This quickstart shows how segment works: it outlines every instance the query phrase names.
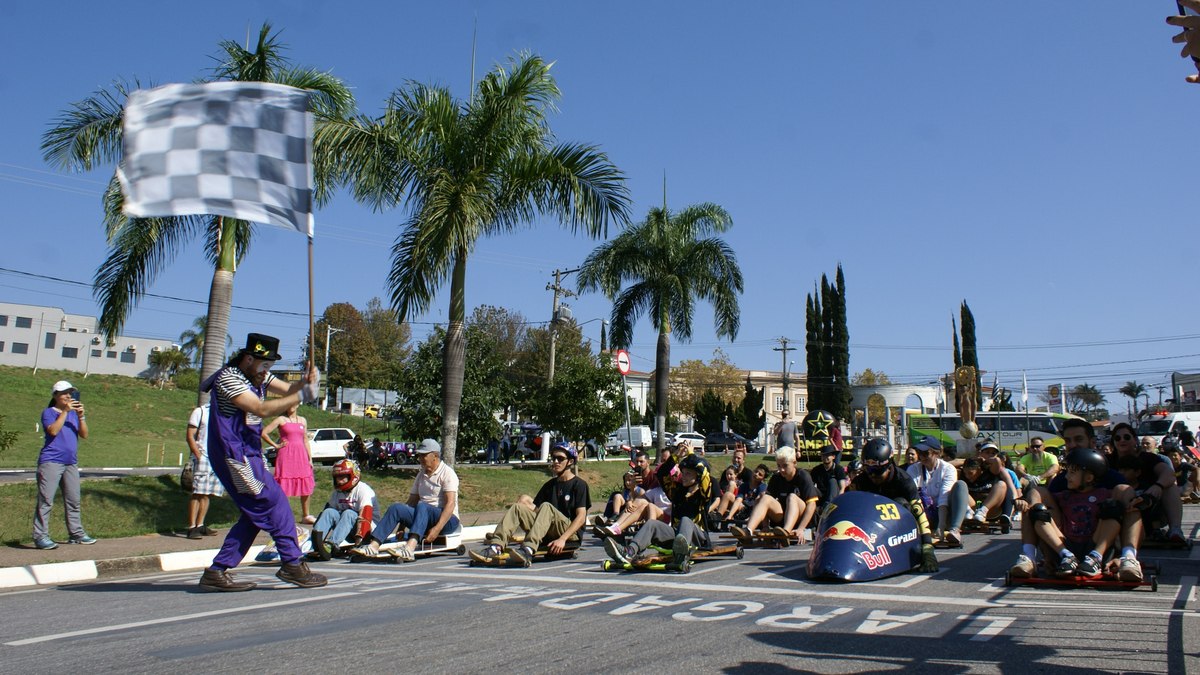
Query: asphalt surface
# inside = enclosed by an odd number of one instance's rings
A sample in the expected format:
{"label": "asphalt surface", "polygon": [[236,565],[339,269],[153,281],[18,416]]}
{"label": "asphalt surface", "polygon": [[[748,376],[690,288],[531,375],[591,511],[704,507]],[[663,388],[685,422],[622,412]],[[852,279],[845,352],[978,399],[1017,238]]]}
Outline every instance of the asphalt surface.
{"label": "asphalt surface", "polygon": [[[908,574],[864,584],[816,583],[805,578],[804,567],[810,547],[746,550],[745,557],[698,560],[689,574],[602,572],[603,548],[589,537],[577,560],[537,563],[530,569],[470,568],[465,557],[441,556],[406,564],[351,564],[342,560],[313,566],[331,577],[327,588],[304,591],[276,582],[273,567],[242,567],[237,575],[260,583],[259,590],[234,594],[198,593],[199,572],[138,576],[112,581],[0,593],[0,614],[6,617],[0,653],[6,672],[36,673],[117,668],[127,672],[206,671],[414,671],[452,673],[512,670],[519,672],[893,672],[898,670],[941,673],[1118,672],[1183,673],[1200,667],[1195,589],[1200,550],[1143,551],[1142,559],[1162,563],[1157,589],[1108,590],[1004,585],[1003,574],[1018,553],[1016,532],[1008,535],[969,535],[962,551],[940,551],[941,570],[933,575]],[[1186,507],[1185,522],[1194,536],[1200,507]]]}

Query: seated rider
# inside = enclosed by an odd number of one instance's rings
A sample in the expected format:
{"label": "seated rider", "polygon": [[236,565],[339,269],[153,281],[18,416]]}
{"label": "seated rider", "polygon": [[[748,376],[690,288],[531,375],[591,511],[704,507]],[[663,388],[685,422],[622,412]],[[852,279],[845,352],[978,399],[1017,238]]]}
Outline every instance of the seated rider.
{"label": "seated rider", "polygon": [[895,465],[892,446],[883,438],[873,438],[866,443],[861,451],[862,472],[852,481],[850,489],[873,493],[893,500],[911,512],[916,521],[921,543],[922,561],[919,567],[920,572],[938,572],[938,565],[932,541],[932,536],[918,491],[910,476]]}
{"label": "seated rider", "polygon": [[[1004,485],[1004,489],[1000,494],[1000,500],[995,509],[989,502],[977,505],[974,513],[967,516],[978,522],[986,522],[990,519],[999,519],[1004,527],[1010,527],[1016,499],[1021,496],[1018,488],[1019,480],[1015,472],[1007,467],[1007,456],[1002,453],[995,442],[985,441],[980,446],[978,455],[984,474],[993,476],[995,481]],[[988,505],[988,510],[981,515],[980,511],[984,505]]]}
{"label": "seated rider", "polygon": [[1003,516],[1002,510],[1007,487],[1006,482],[986,469],[981,457],[973,457],[964,461],[961,470],[962,481],[966,484],[969,497],[968,504],[969,520],[982,525],[991,519]]}
{"label": "seated rider", "polygon": [[820,452],[820,463],[811,469],[811,477],[820,495],[818,510],[844,492],[849,482],[845,469],[837,461],[840,451],[834,446],[830,444],[823,447]]}
{"label": "seated rider", "polygon": [[607,501],[604,514],[593,519],[594,524],[602,527],[615,522],[628,503],[644,495],[644,491],[637,483],[638,474],[635,470],[631,469],[622,475],[623,489],[612,493]]}
{"label": "seated rider", "polygon": [[1043,439],[1039,438],[1032,438],[1029,442],[1028,451],[1017,460],[1016,471],[1021,478],[1036,485],[1043,485],[1049,482],[1060,470],[1057,458],[1051,453],[1046,451]]}
{"label": "seated rider", "polygon": [[688,455],[679,461],[679,482],[668,486],[667,491],[671,504],[671,524],[658,520],[648,520],[627,545],[623,546],[613,537],[605,538],[605,550],[612,559],[623,565],[628,565],[637,559],[652,546],[671,546],[674,566],[684,566],[689,559],[693,548],[711,549],[710,539],[703,525],[706,508],[712,499],[713,485],[705,464],[696,455]]}
{"label": "seated rider", "polygon": [[[1184,544],[1187,540],[1182,531],[1182,495],[1176,480],[1174,468],[1169,459],[1162,454],[1152,451],[1138,450],[1135,432],[1129,424],[1121,423],[1113,427],[1115,455],[1119,459],[1125,457],[1136,458],[1142,465],[1138,482],[1132,484],[1138,500],[1137,506],[1152,522],[1165,524],[1168,529],[1167,538],[1171,543]],[[1176,437],[1168,436],[1163,439],[1162,446],[1164,451],[1181,448]],[[1139,540],[1147,518],[1136,520],[1135,534]]]}
{"label": "seated rider", "polygon": [[[586,523],[586,516],[591,504],[588,484],[575,474],[577,451],[566,442],[551,447],[549,469],[553,477],[545,483],[534,497],[523,495],[507,510],[495,530],[485,536],[485,546],[481,550],[469,552],[473,559],[486,562],[495,558],[505,551],[525,563],[532,563],[535,553],[544,546],[546,551],[553,555],[558,555],[568,548],[572,540],[578,543],[579,533]],[[510,544],[511,538],[519,530],[526,532],[521,544]]]}
{"label": "seated rider", "polygon": [[754,470],[749,484],[739,494],[729,514],[725,518],[726,523],[736,520],[745,520],[758,501],[766,492],[770,468],[765,464],[759,464]]}
{"label": "seated rider", "polygon": [[1125,511],[1125,505],[1113,498],[1113,491],[1097,485],[1109,469],[1100,452],[1090,448],[1076,448],[1069,453],[1063,463],[1066,469],[1066,489],[1051,491],[1051,499],[1030,508],[1027,514],[1041,544],[1060,558],[1055,572],[1058,577],[1078,576],[1093,578],[1101,576],[1105,553],[1116,543]]}
{"label": "seated rider", "polygon": [[766,493],[759,498],[750,514],[744,527],[734,525],[729,528],[730,532],[742,542],[751,541],[755,529],[764,522],[772,525],[771,534],[788,537],[798,537],[801,544],[805,542],[805,532],[813,518],[820,495],[807,471],[796,466],[796,451],[787,445],[777,449],[775,455],[777,470],[768,481]]}
{"label": "seated rider", "polygon": [[673,459],[668,459],[665,463],[658,466],[655,472],[655,487],[646,490],[643,494],[627,502],[615,521],[604,527],[597,527],[593,532],[600,537],[619,536],[634,525],[649,520],[657,520],[667,523],[671,522],[672,506],[668,493],[679,480],[680,469]]}
{"label": "seated rider", "polygon": [[421,468],[411,488],[406,502],[392,504],[362,546],[353,551],[365,557],[376,557],[379,553],[380,547],[395,531],[402,535],[407,528],[407,536],[394,551],[400,560],[407,562],[414,559],[414,553],[423,543],[432,544],[442,533],[453,533],[461,530],[458,506],[459,477],[450,465],[440,461],[441,446],[435,439],[424,439],[416,449],[417,458]]}
{"label": "seated rider", "polygon": [[719,483],[717,492],[707,510],[707,522],[710,529],[716,529],[716,525],[725,519],[726,515],[731,514],[739,495],[746,487],[738,478],[738,470],[732,465],[726,468]]}
{"label": "seated rider", "polygon": [[1193,500],[1200,498],[1200,473],[1195,465],[1185,460],[1182,449],[1172,449],[1166,453],[1172,464],[1177,485],[1183,493],[1188,495]]}
{"label": "seated rider", "polygon": [[377,514],[378,506],[375,491],[368,485],[360,481],[360,469],[353,460],[344,459],[337,462],[332,469],[333,490],[326,506],[318,516],[311,535],[313,550],[306,555],[311,560],[329,560],[331,556],[327,544],[339,548],[345,545],[347,539],[360,540],[367,535]]}
{"label": "seated rider", "polygon": [[909,448],[918,455],[918,461],[908,468],[907,472],[916,485],[932,531],[938,531],[943,544],[952,547],[962,546],[961,528],[962,523],[971,505],[968,487],[952,464],[944,460],[942,444],[935,438],[926,436]]}

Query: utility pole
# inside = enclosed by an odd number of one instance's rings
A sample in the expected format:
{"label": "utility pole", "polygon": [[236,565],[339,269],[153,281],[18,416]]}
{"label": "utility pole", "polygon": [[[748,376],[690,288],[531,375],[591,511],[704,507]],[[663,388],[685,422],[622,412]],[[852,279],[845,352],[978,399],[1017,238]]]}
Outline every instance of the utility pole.
{"label": "utility pole", "polygon": [[[788,352],[793,351],[797,349],[788,346],[790,339],[786,337],[777,338],[782,345],[772,350],[782,352],[783,365],[782,374],[782,380],[784,396],[784,404],[783,408],[790,411],[790,387],[788,369]],[[813,408],[810,404],[809,409]]]}
{"label": "utility pole", "polygon": [[577,294],[561,286],[561,282],[567,275],[579,271],[580,267],[569,270],[554,270],[554,280],[553,284],[547,284],[546,289],[553,291],[552,317],[550,325],[550,348],[548,374],[548,384],[553,385],[555,369],[555,358],[557,334],[557,328],[560,318],[560,295],[564,297],[571,297]]}
{"label": "utility pole", "polygon": [[1159,385],[1156,386],[1159,396],[1159,400],[1158,404],[1161,409],[1163,402],[1163,393],[1165,389],[1165,385]]}
{"label": "utility pole", "polygon": [[329,388],[328,384],[329,368],[329,348],[331,335],[340,332],[344,332],[344,329],[334,328],[327,324],[327,333],[324,358],[324,370],[323,374],[326,384],[326,391],[325,395],[322,399],[322,410],[328,410]]}

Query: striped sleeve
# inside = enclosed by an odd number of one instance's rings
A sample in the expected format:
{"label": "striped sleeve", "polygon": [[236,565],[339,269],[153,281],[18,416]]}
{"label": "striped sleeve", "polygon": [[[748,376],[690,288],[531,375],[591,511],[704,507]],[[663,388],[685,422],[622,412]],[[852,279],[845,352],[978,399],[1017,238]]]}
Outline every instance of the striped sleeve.
{"label": "striped sleeve", "polygon": [[254,476],[252,469],[247,463],[236,461],[235,459],[227,457],[226,463],[230,471],[232,481],[237,492],[243,494],[257,496],[264,490],[264,484]]}

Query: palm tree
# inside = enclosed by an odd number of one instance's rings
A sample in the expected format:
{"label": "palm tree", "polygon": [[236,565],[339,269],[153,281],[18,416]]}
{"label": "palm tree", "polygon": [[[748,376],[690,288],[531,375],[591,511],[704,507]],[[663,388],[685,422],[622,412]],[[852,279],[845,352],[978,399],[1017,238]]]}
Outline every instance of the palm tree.
{"label": "palm tree", "polygon": [[392,249],[392,263],[387,282],[391,303],[401,321],[427,310],[440,286],[450,280],[448,326],[443,353],[442,408],[442,459],[454,462],[464,369],[465,284],[468,257],[481,237],[502,235],[529,224],[541,213],[556,216],[572,231],[603,237],[610,224],[627,222],[628,199],[623,175],[595,145],[555,142],[546,118],[561,94],[546,62],[534,55],[522,55],[482,77],[469,101],[456,100],[446,88],[411,83],[393,93],[379,118],[362,117],[317,129],[317,139],[336,147],[337,176],[349,183],[355,197],[379,210],[405,204],[409,216]]}
{"label": "palm tree", "polygon": [[655,377],[657,448],[663,449],[670,362],[670,337],[673,331],[684,343],[690,340],[696,300],[708,300],[714,305],[717,336],[735,339],[740,326],[739,295],[743,289],[743,279],[733,251],[722,239],[708,235],[724,232],[732,226],[732,218],[721,206],[703,202],[673,214],[665,207],[652,209],[642,223],[627,229],[614,239],[598,247],[582,265],[579,275],[580,291],[599,289],[613,300],[610,341],[613,346],[627,347],[632,341],[633,325],[645,313],[658,331]]}
{"label": "palm tree", "polygon": [[180,368],[188,364],[189,358],[181,349],[174,348],[150,353],[147,361],[155,370],[160,388],[168,381],[172,379]]}
{"label": "palm tree", "polygon": [[1146,393],[1146,387],[1134,381],[1127,381],[1126,384],[1119,389],[1119,393],[1132,399],[1133,420],[1138,419],[1138,414],[1137,399]]}
{"label": "palm tree", "polygon": [[[99,329],[111,340],[120,333],[128,316],[160,272],[168,266],[191,239],[202,238],[206,257],[215,266],[209,298],[207,329],[218,335],[227,335],[235,268],[247,255],[255,227],[246,221],[212,216],[191,216],[156,218],[127,218],[123,212],[123,197],[114,174],[103,196],[104,221],[109,247],[108,255],[94,274],[93,291],[101,307]],[[47,162],[61,168],[88,171],[105,164],[117,164],[121,158],[121,125],[125,98],[139,86],[136,80],[132,84],[118,83],[68,107],[42,137],[42,151]],[[254,51],[248,51],[233,41],[220,42],[222,53],[211,73],[211,80],[260,81],[284,84],[313,91],[314,109],[318,128],[332,118],[346,117],[355,108],[352,94],[340,80],[325,72],[293,66],[281,55],[285,48],[264,22]],[[204,347],[200,381],[219,368],[224,358],[224,343],[210,340]],[[314,146],[317,203],[325,202],[331,189],[328,179],[328,163],[321,160],[322,147]]]}
{"label": "palm tree", "polygon": [[[199,316],[194,320],[191,328],[182,332],[179,337],[181,351],[188,356],[190,362],[199,366],[203,355],[207,338],[207,316]],[[232,345],[232,338],[226,334],[225,345],[225,353]]]}

